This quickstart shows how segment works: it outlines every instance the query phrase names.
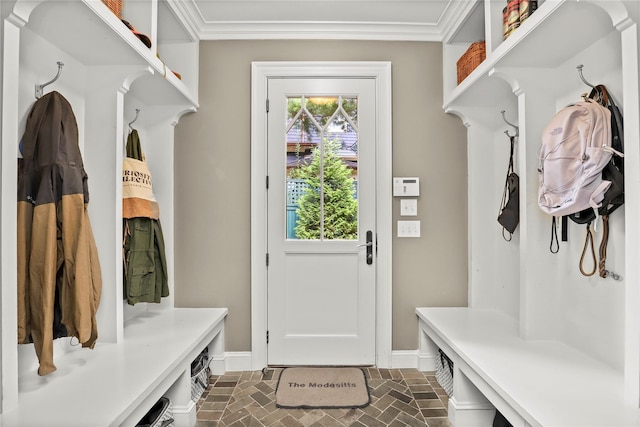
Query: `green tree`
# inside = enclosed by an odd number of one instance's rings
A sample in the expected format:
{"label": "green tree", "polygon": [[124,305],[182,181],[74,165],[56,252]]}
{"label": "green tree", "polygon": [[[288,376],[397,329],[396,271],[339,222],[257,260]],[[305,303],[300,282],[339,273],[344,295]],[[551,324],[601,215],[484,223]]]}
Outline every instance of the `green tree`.
{"label": "green tree", "polygon": [[[295,230],[297,239],[320,239],[321,229],[321,207],[320,198],[322,192],[323,196],[324,239],[341,239],[350,240],[357,239],[358,223],[357,225],[358,203],[354,195],[353,180],[349,169],[338,156],[341,141],[337,139],[332,141],[324,140],[324,155],[322,159],[320,147],[314,148],[310,162],[295,170],[294,174],[296,179],[302,179],[308,184],[298,202],[297,214],[298,218]],[[320,171],[321,159],[324,167],[324,191],[320,192]]]}

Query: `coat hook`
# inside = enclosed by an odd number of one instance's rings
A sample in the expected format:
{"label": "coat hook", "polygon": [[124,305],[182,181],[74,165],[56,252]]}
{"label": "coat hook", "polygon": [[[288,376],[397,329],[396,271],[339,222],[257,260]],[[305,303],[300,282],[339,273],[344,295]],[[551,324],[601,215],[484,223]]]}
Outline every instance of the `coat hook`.
{"label": "coat hook", "polygon": [[[515,137],[518,137],[519,135],[519,127],[509,122],[506,118],[505,114],[505,110],[501,110],[502,117],[505,122],[506,123],[515,129]],[[510,136],[507,129],[507,131],[505,131],[505,134],[510,137]]]}
{"label": "coat hook", "polygon": [[132,126],[134,122],[138,119],[138,114],[139,116],[140,109],[136,108],[136,114],[134,118],[130,123],[129,121],[129,128],[132,132],[133,129]]}
{"label": "coat hook", "polygon": [[58,69],[57,73],[53,79],[48,82],[38,85],[35,86],[35,95],[36,99],[38,99],[42,97],[44,92],[44,87],[54,82],[58,79],[61,74],[62,68],[64,65],[62,62],[58,61],[57,64],[58,65]]}
{"label": "coat hook", "polygon": [[577,68],[579,75],[579,76],[583,83],[592,88],[593,89],[595,89],[594,85],[593,85],[586,81],[583,75],[582,68],[583,70],[583,64],[579,64],[576,68]]}

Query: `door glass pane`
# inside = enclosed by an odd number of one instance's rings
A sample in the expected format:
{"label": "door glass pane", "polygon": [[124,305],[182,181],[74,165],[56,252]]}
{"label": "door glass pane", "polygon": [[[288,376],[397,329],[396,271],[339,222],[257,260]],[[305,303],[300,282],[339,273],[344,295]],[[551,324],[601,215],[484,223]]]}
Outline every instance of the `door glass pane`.
{"label": "door glass pane", "polygon": [[357,97],[328,96],[309,96],[287,97],[286,148],[287,159],[286,164],[287,190],[286,205],[286,239],[322,240],[358,240],[358,138]]}

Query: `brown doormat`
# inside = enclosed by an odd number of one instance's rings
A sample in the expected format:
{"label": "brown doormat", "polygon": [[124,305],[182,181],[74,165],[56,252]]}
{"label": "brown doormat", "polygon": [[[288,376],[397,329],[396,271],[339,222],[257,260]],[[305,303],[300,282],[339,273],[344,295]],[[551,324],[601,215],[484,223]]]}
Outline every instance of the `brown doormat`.
{"label": "brown doormat", "polygon": [[295,367],[283,369],[279,378],[276,390],[276,406],[280,408],[297,409],[306,409],[361,408],[370,404],[370,397],[365,374],[360,368],[350,367]]}

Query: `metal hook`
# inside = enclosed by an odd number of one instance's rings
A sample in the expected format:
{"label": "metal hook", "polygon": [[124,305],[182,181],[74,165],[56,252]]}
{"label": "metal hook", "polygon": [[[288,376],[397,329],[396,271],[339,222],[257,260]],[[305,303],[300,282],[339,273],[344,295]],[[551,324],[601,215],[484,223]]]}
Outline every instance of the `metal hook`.
{"label": "metal hook", "polygon": [[593,89],[595,89],[595,86],[586,81],[583,75],[582,68],[583,70],[583,64],[579,64],[576,68],[577,68],[579,75],[579,76],[583,83],[592,88]]}
{"label": "metal hook", "polygon": [[[505,110],[501,110],[501,112],[503,119],[507,124],[515,129],[515,137],[518,137],[519,135],[519,127],[509,122],[506,118],[505,114]],[[505,131],[505,134],[510,137],[508,131],[509,130]]]}
{"label": "metal hook", "polygon": [[138,118],[138,116],[140,111],[141,110],[137,108],[136,110],[136,114],[134,119],[130,122],[129,123],[129,129],[132,130],[133,130],[132,125]]}
{"label": "metal hook", "polygon": [[36,99],[38,99],[42,97],[44,92],[44,87],[54,82],[58,79],[61,74],[62,68],[65,65],[61,62],[57,61],[58,69],[57,73],[53,79],[45,83],[39,85],[35,85],[35,95]]}

